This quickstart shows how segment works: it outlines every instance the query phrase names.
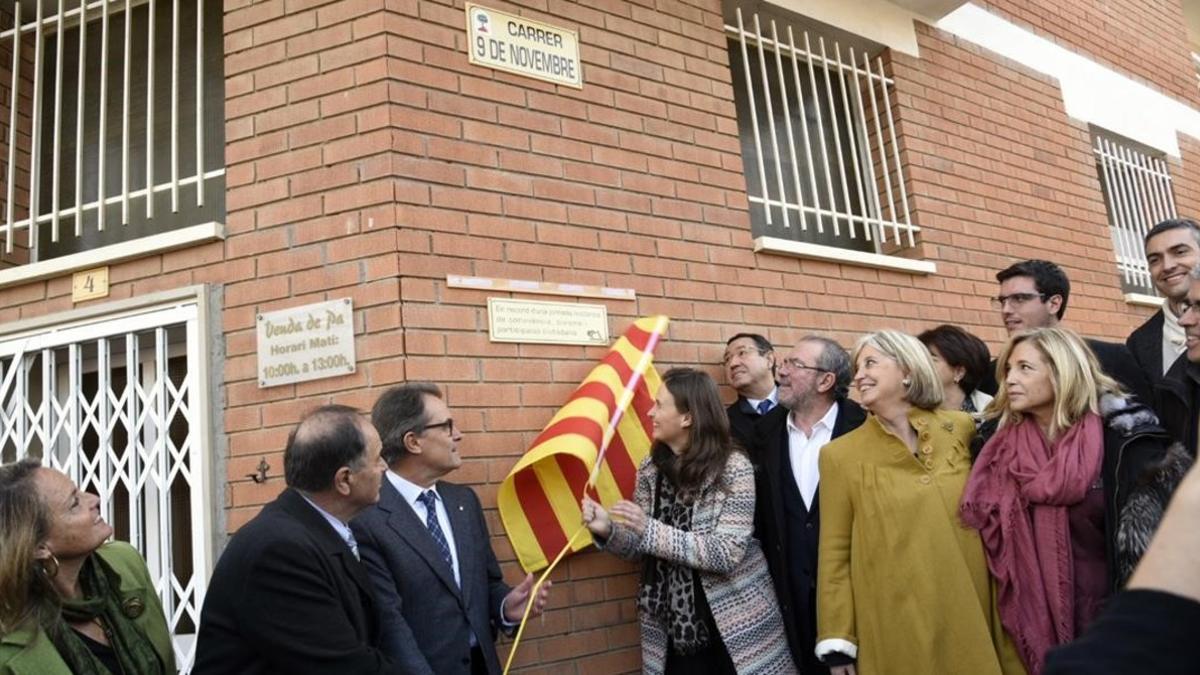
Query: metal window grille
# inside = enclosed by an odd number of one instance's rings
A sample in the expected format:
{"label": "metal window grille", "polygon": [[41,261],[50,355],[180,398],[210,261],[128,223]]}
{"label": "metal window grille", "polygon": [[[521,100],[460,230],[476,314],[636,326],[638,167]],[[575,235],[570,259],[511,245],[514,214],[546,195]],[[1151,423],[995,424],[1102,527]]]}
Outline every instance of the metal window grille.
{"label": "metal window grille", "polygon": [[63,471],[83,490],[100,496],[102,516],[114,527],[116,538],[130,542],[145,556],[174,636],[177,660],[185,673],[190,669],[203,590],[210,565],[207,486],[201,442],[203,395],[197,384],[202,352],[199,346],[198,309],[194,302],[132,316],[45,331],[0,340],[0,461],[9,462],[28,456],[42,457],[43,464]]}
{"label": "metal window grille", "polygon": [[757,234],[878,253],[914,245],[917,227],[912,224],[893,114],[893,80],[886,75],[882,59],[836,42],[770,19],[766,36],[758,14],[753,14],[748,27],[740,8],[736,9],[736,25],[726,25],[752,219]]}
{"label": "metal window grille", "polygon": [[221,42],[221,3],[192,0],[23,0],[0,7],[0,110],[0,161],[7,161],[0,171],[0,231],[8,264],[33,262],[187,226],[224,220],[223,101],[223,52]]}
{"label": "metal window grille", "polygon": [[1154,289],[1145,255],[1143,240],[1149,229],[1162,220],[1176,217],[1177,213],[1167,164],[1163,156],[1149,154],[1124,143],[1094,134],[1094,152],[1110,225],[1110,231],[1123,284],[1127,291],[1154,294]]}

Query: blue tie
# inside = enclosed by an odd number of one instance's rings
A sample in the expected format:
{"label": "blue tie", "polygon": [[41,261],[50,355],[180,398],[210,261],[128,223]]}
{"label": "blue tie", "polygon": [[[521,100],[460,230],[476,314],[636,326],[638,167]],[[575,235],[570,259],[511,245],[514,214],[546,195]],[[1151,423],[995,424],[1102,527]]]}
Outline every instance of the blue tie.
{"label": "blue tie", "polygon": [[452,559],[447,540],[437,518],[436,506],[437,494],[432,490],[427,490],[418,497],[418,501],[424,505],[427,511],[426,520],[426,526],[449,569],[453,571]]}
{"label": "blue tie", "polygon": [[766,414],[772,407],[772,402],[768,399],[763,399],[757,406],[757,410],[760,416]]}

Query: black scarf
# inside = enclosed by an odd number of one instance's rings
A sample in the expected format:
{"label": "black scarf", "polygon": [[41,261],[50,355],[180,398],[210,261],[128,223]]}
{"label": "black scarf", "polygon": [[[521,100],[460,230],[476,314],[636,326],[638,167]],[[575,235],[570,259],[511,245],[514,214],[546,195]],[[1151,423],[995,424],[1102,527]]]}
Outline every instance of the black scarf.
{"label": "black scarf", "polygon": [[[656,557],[646,556],[643,562],[642,582],[639,597],[639,608],[665,625],[675,651],[680,654],[693,654],[702,650],[708,645],[710,638],[708,625],[696,612],[696,579],[692,568]],[[673,481],[666,479],[660,470],[657,478],[651,516],[665,525],[687,532],[691,530],[694,505],[681,498]]]}
{"label": "black scarf", "polygon": [[[115,571],[97,555],[93,554],[85,562],[80,572],[80,582],[83,593],[83,599],[63,601],[62,614],[45,627],[60,656],[75,675],[165,675],[167,669],[143,630],[133,619],[128,617],[118,592],[119,578]],[[122,674],[113,674],[95,657],[82,639],[68,624],[97,620],[103,628],[121,668]]]}

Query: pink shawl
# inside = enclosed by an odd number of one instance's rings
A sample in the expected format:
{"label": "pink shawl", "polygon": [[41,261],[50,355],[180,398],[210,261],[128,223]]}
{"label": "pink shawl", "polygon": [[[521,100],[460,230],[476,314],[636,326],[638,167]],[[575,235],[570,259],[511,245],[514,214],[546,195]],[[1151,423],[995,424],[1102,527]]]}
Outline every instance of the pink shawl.
{"label": "pink shawl", "polygon": [[963,523],[980,531],[990,570],[997,584],[999,615],[1030,674],[1037,675],[1042,671],[1048,649],[1074,639],[1074,574],[1067,508],[1082,501],[1100,469],[1103,456],[1103,424],[1099,416],[1089,413],[1050,444],[1032,419],[999,430],[982,449],[969,478],[959,507]]}

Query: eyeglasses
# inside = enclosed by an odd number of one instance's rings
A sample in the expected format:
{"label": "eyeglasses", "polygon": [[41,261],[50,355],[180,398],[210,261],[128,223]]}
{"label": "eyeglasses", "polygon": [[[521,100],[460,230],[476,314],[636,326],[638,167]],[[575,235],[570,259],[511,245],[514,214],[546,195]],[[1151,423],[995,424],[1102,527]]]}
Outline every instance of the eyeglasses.
{"label": "eyeglasses", "polygon": [[796,358],[788,358],[782,360],[780,364],[780,369],[792,369],[811,370],[824,373],[825,372],[833,372],[826,369],[807,365]]}
{"label": "eyeglasses", "polygon": [[422,432],[430,429],[441,428],[445,428],[452,436],[455,431],[454,421],[452,418],[448,418],[444,421],[439,423],[424,425],[421,429]]}
{"label": "eyeglasses", "polygon": [[1181,317],[1188,312],[1193,310],[1200,311],[1200,303],[1195,303],[1189,300],[1185,299],[1178,302],[1176,305],[1179,317]]}
{"label": "eyeglasses", "polygon": [[722,365],[727,366],[735,359],[744,359],[753,354],[765,355],[765,351],[751,347],[740,347],[732,351],[725,353],[722,361]]}
{"label": "eyeglasses", "polygon": [[1036,299],[1043,301],[1047,298],[1047,294],[1043,293],[1014,293],[1007,295],[1002,295],[991,298],[992,305],[996,308],[1001,309],[1010,302],[1014,307],[1018,307]]}

